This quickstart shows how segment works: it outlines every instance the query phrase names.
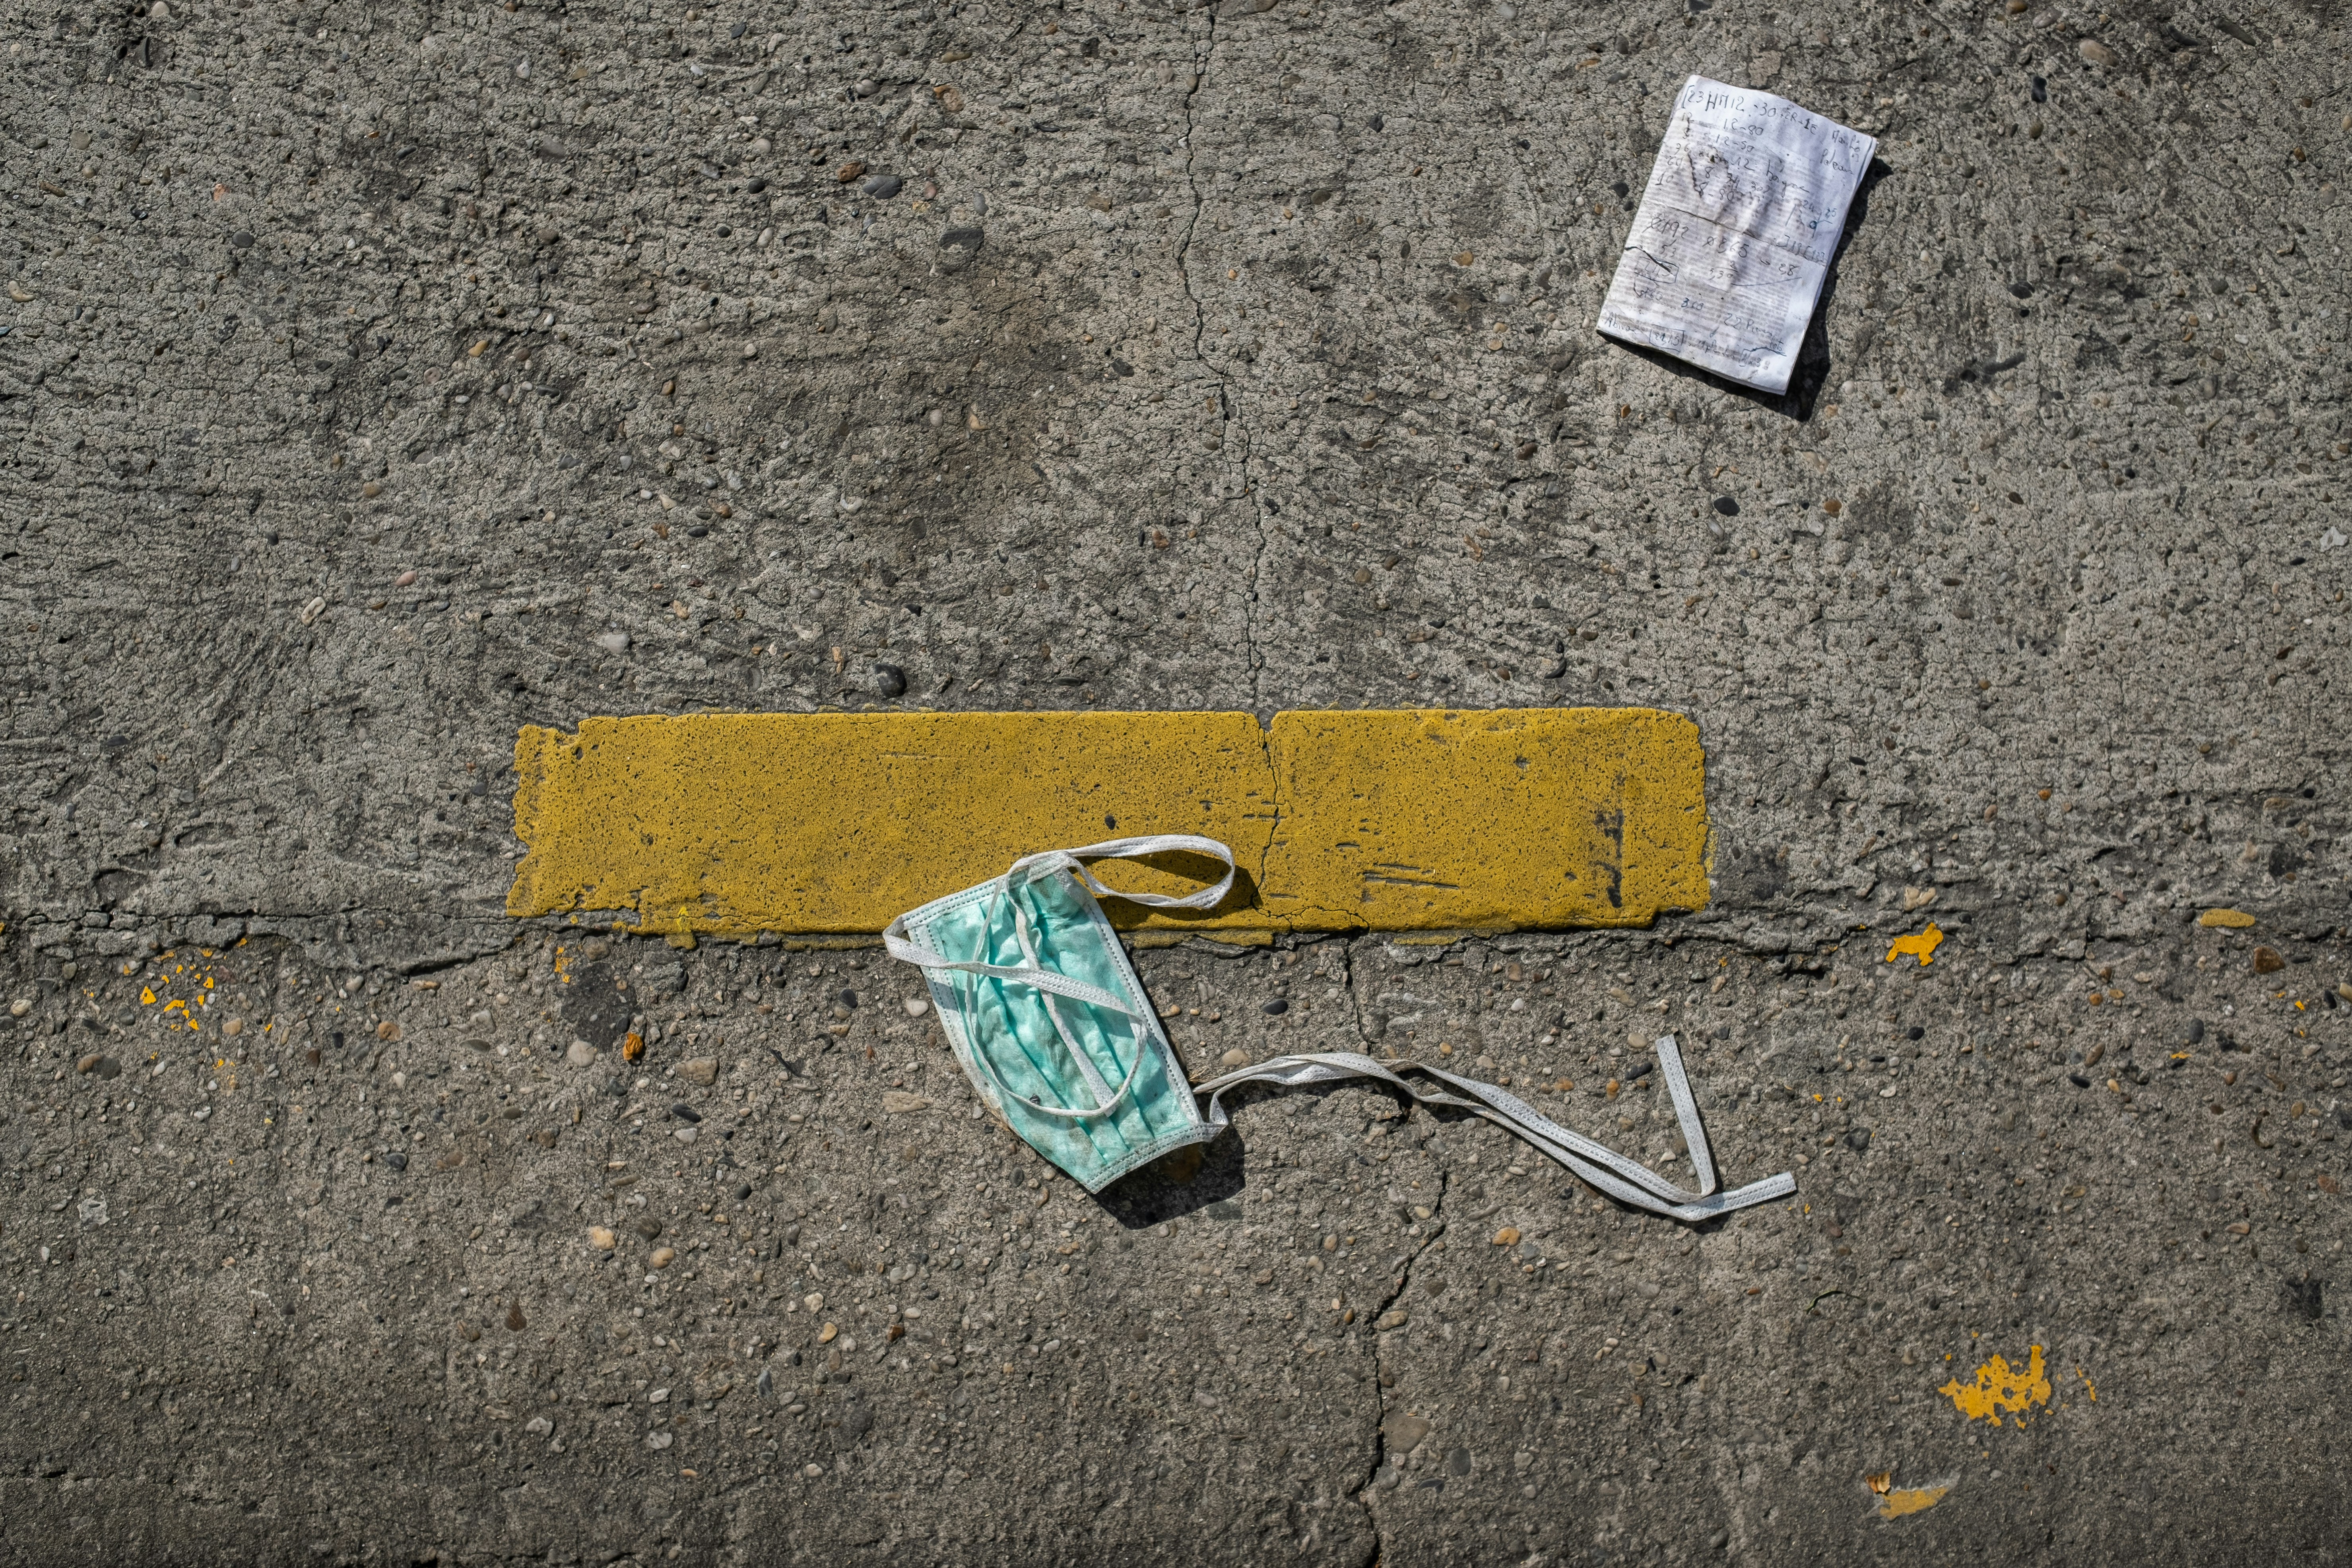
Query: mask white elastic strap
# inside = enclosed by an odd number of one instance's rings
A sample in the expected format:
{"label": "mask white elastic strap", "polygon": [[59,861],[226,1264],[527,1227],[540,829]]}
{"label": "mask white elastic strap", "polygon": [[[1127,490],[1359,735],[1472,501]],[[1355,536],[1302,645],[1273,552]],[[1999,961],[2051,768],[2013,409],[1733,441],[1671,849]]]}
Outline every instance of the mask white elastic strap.
{"label": "mask white elastic strap", "polygon": [[[1228,1121],[1215,1095],[1244,1081],[1265,1081],[1289,1086],[1360,1076],[1378,1078],[1397,1086],[1419,1102],[1464,1109],[1496,1121],[1515,1132],[1525,1133],[1476,1101],[1444,1092],[1425,1090],[1404,1079],[1386,1065],[1348,1052],[1280,1058],[1238,1071],[1195,1089],[1213,1096],[1206,1119],[1222,1128]],[[1661,1213],[1671,1212],[1654,1195],[1545,1141],[1530,1138],[1539,1151],[1563,1163],[1582,1180],[1622,1202]],[[1412,1071],[1430,1070],[1411,1063],[1397,1063],[1398,1069]],[[1602,1150],[1609,1161],[1638,1169]]]}
{"label": "mask white elastic strap", "polygon": [[[1616,1165],[1622,1174],[1650,1187],[1656,1195],[1672,1203],[1687,1204],[1698,1201],[1716,1190],[1716,1174],[1706,1134],[1685,1076],[1676,1042],[1671,1035],[1657,1041],[1660,1062],[1699,1184],[1696,1193],[1687,1192],[1628,1161]],[[1425,1072],[1464,1089],[1504,1110],[1525,1137],[1540,1137],[1573,1147],[1587,1141],[1550,1121],[1524,1101],[1496,1086],[1456,1077],[1438,1068],[1423,1067]],[[1595,1143],[1583,1152],[1587,1158],[1617,1159]]]}
{"label": "mask white elastic strap", "polygon": [[1466,1091],[1473,1099],[1449,1099],[1446,1102],[1459,1104],[1497,1122],[1549,1153],[1556,1148],[1613,1173],[1615,1177],[1646,1192],[1654,1202],[1646,1206],[1685,1203],[1698,1195],[1688,1194],[1640,1163],[1554,1122],[1497,1087],[1457,1077],[1423,1063],[1418,1069]]}
{"label": "mask white elastic strap", "polygon": [[[1287,1057],[1242,1069],[1195,1087],[1195,1092],[1208,1098],[1207,1118],[1221,1128],[1228,1121],[1218,1099],[1223,1089],[1251,1080],[1296,1085],[1365,1075],[1392,1083],[1420,1101],[1472,1110],[1522,1138],[1593,1187],[1627,1204],[1687,1222],[1698,1222],[1795,1192],[1794,1179],[1784,1173],[1728,1193],[1714,1194],[1715,1172],[1673,1040],[1661,1040],[1661,1056],[1687,1142],[1705,1186],[1700,1194],[1689,1194],[1643,1167],[1556,1123],[1498,1088],[1415,1063],[1383,1064],[1352,1052]],[[1492,1102],[1419,1089],[1398,1075],[1407,1071],[1425,1073]]]}
{"label": "mask white elastic strap", "polygon": [[[1794,1178],[1781,1173],[1727,1194],[1689,1194],[1641,1167],[1613,1156],[1611,1162],[1617,1172],[1629,1173],[1639,1188],[1612,1175],[1604,1176],[1555,1138],[1545,1136],[1537,1127],[1564,1131],[1537,1114],[1523,1119],[1473,1101],[1448,1096],[1428,1098],[1462,1106],[1502,1125],[1601,1190],[1638,1206],[1682,1219],[1697,1221],[1794,1192]],[[1517,1104],[1511,1098],[1494,1089],[1498,1099]],[[1435,1069],[1423,1068],[1436,1076],[1448,1077]]]}
{"label": "mask white elastic strap", "polygon": [[[1559,1127],[1512,1100],[1524,1116],[1501,1112],[1478,1100],[1419,1088],[1397,1075],[1404,1071],[1420,1072],[1475,1092],[1492,1092],[1501,1099],[1510,1099],[1490,1087],[1414,1062],[1382,1064],[1349,1052],[1283,1058],[1243,1070],[1195,1089],[1204,1093],[1250,1078],[1293,1084],[1360,1075],[1377,1077],[1396,1085],[1421,1102],[1471,1110],[1496,1121],[1556,1160],[1570,1164],[1581,1177],[1626,1201],[1654,1210],[1685,1195],[1644,1167],[1583,1136]],[[1272,1073],[1265,1069],[1307,1064],[1335,1064],[1304,1073]]]}
{"label": "mask white elastic strap", "polygon": [[[1637,1163],[1570,1130],[1559,1126],[1501,1089],[1419,1063],[1381,1064],[1351,1053],[1334,1053],[1330,1055],[1280,1058],[1284,1061],[1341,1062],[1351,1064],[1346,1072],[1318,1072],[1301,1081],[1362,1072],[1368,1063],[1372,1075],[1396,1084],[1422,1101],[1478,1111],[1559,1159],[1571,1155],[1590,1165],[1607,1168],[1622,1183],[1646,1190],[1655,1200],[1670,1203],[1685,1201],[1690,1196]],[[1396,1076],[1405,1070],[1423,1073],[1486,1099],[1465,1099],[1452,1094],[1425,1092]],[[1259,1072],[1253,1068],[1230,1076],[1234,1081]],[[1499,1116],[1486,1100],[1505,1108]]]}
{"label": "mask white elastic strap", "polygon": [[1677,1043],[1672,1035],[1657,1041],[1658,1058],[1685,1137],[1700,1195],[1711,1194],[1717,1187],[1717,1174],[1711,1157],[1711,1151],[1684,1068]]}
{"label": "mask white elastic strap", "polygon": [[[1238,872],[1231,848],[1218,841],[1196,835],[1167,834],[1118,839],[1070,849],[1052,851],[1023,858],[1014,863],[1008,877],[1035,876],[1055,869],[1066,869],[1099,898],[1117,898],[1149,908],[1213,909],[1227,895]],[[1213,885],[1182,896],[1123,891],[1102,883],[1081,862],[1091,859],[1134,858],[1184,849],[1204,854],[1224,862],[1227,874]]]}

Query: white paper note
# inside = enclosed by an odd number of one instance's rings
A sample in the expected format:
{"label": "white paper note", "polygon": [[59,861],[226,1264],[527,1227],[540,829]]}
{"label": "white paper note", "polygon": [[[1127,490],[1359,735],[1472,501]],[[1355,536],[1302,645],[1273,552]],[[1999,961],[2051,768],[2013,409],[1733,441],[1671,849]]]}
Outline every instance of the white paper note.
{"label": "white paper note", "polygon": [[1607,335],[1672,354],[1733,381],[1770,393],[1784,393],[1857,185],[1875,152],[1875,139],[1819,117],[1785,99],[1693,76],[1680,92],[1597,325]]}

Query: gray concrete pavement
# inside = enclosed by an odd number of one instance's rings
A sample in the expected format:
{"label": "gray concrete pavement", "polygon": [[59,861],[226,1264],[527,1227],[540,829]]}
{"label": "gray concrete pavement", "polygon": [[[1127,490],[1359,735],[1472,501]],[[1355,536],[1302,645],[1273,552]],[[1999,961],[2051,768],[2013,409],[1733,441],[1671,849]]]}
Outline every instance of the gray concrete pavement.
{"label": "gray concrete pavement", "polygon": [[[1474,5],[823,9],[181,5],[13,14],[1,70],[1,1561],[1224,1562],[2341,1561],[2346,953],[2344,35],[2338,10]],[[1633,1152],[1671,1151],[1643,1041],[1682,1037],[1730,1179],[1795,1169],[1801,1201],[1697,1231],[1616,1210],[1487,1131],[1358,1089],[1252,1097],[1205,1160],[1087,1200],[977,1113],[898,971],[873,950],[662,944],[504,917],[516,727],[693,708],[1248,709],[1633,703],[1691,713],[1708,746],[1715,901],[1649,931],[1146,950],[1137,962],[1198,1067],[1230,1050],[1450,1047]],[[1761,399],[1597,340],[1589,328],[1675,86],[1694,71],[1780,90],[1883,142],[1793,395]],[[1937,1390],[2038,1345],[2050,1395],[1996,1428]],[[1864,1477],[1955,1486],[1927,1512],[1883,1521]],[[1932,966],[1884,963],[1885,938],[1933,917],[1948,936]]]}

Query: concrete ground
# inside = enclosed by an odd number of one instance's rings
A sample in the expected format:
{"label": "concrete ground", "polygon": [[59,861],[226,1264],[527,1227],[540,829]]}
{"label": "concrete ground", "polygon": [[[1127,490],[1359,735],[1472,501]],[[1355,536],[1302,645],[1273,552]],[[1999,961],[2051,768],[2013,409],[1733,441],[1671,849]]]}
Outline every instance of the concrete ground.
{"label": "concrete ground", "polygon": [[[2345,23],[2336,6],[1537,5],[439,7],[167,3],[7,12],[0,317],[0,1562],[1811,1563],[2342,1563],[2347,1005],[2346,798]],[[1672,1151],[1646,1041],[1682,1038],[1729,1180],[1794,1171],[1799,1201],[1696,1229],[1617,1209],[1492,1131],[1359,1088],[1249,1096],[1198,1169],[1159,1168],[1091,1201],[978,1113],[903,970],[871,948],[662,942],[506,915],[515,732],[599,714],[865,705],[984,710],[1656,705],[1701,725],[1716,843],[1712,901],[1644,931],[1146,949],[1137,962],[1189,1058],[1443,1044],[1631,1153]],[[1792,395],[1750,396],[1589,331],[1675,87],[1692,72],[1775,89],[1882,140]],[[1885,947],[1933,919],[1947,938],[1927,967]],[[1978,1394],[1997,1354],[2019,1410]]]}

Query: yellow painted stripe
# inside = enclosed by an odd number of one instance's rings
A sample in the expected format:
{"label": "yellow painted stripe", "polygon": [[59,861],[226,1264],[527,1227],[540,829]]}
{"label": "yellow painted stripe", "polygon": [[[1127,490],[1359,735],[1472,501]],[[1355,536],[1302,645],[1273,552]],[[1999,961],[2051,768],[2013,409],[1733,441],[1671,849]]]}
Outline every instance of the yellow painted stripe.
{"label": "yellow painted stripe", "polygon": [[1297,928],[1387,930],[1551,928],[1644,924],[1664,909],[1697,909],[1708,902],[1708,826],[1704,795],[1704,757],[1696,725],[1684,716],[1643,709],[1284,712],[1269,727],[1284,812],[1265,876],[1266,904]]}
{"label": "yellow painted stripe", "polygon": [[[1121,927],[1222,933],[1369,929],[1398,931],[1631,925],[1707,902],[1709,843],[1699,736],[1689,719],[1654,710],[1537,710],[1279,713],[1266,729],[1247,713],[707,714],[587,720],[575,735],[530,726],[517,738],[516,833],[529,847],[507,902],[509,914],[622,917],[652,931],[723,935],[874,933],[904,910],[1000,873],[1023,853],[1162,831],[1203,834],[1233,846],[1244,875],[1217,911],[1149,914],[1115,901],[1106,908]],[[1171,860],[1151,868],[1120,863],[1103,873],[1116,886],[1173,892],[1207,868]]]}

